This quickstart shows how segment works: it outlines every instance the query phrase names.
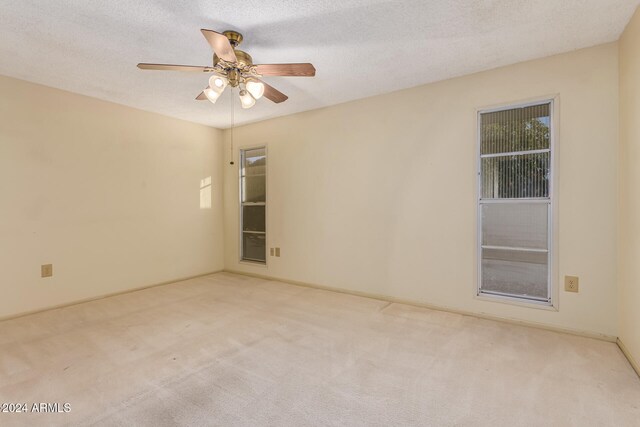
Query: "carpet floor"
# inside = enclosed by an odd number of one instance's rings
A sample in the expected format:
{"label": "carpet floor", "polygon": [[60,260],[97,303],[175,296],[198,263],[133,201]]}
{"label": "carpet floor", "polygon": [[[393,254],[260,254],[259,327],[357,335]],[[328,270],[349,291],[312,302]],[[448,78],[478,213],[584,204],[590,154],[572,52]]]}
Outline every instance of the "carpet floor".
{"label": "carpet floor", "polygon": [[[0,403],[28,404],[29,413],[0,413],[0,425],[209,426],[403,425],[450,426],[640,426],[640,380],[615,344],[591,339],[422,308],[225,273],[211,275],[0,322]],[[56,413],[30,412],[34,403],[59,403]]]}

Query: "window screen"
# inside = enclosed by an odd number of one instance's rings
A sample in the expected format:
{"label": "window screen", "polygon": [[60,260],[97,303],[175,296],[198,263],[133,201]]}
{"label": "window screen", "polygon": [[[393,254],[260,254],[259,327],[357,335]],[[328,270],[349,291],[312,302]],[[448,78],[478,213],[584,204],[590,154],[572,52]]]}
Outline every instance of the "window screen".
{"label": "window screen", "polygon": [[241,251],[241,260],[262,263],[266,263],[266,147],[241,150],[240,189],[240,213],[241,235],[240,241]]}
{"label": "window screen", "polygon": [[479,136],[480,141],[479,176],[479,204],[478,208],[480,228],[479,256],[479,294],[494,295],[547,303],[551,303],[551,238],[552,234],[551,161],[552,155],[551,132],[551,101],[535,105],[480,113]]}

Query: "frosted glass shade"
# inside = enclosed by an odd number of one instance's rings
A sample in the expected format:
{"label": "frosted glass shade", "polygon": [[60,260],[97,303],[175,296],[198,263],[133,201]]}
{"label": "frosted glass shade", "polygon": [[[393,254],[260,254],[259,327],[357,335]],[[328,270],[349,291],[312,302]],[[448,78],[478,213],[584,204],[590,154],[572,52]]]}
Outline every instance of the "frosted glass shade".
{"label": "frosted glass shade", "polygon": [[221,92],[214,91],[214,90],[209,87],[204,90],[204,93],[207,98],[210,102],[215,103],[219,97],[221,93]]}
{"label": "frosted glass shade", "polygon": [[260,99],[263,96],[265,88],[264,84],[262,82],[255,80],[248,80],[246,83],[246,90],[250,93],[252,97],[256,100]]}
{"label": "frosted glass shade", "polygon": [[209,82],[209,87],[214,91],[220,94],[223,92],[226,87],[228,83],[227,79],[225,77],[218,74],[214,74],[210,77]]}
{"label": "frosted glass shade", "polygon": [[252,107],[255,105],[256,101],[247,90],[242,90],[239,92],[239,96],[241,101],[241,105],[243,109],[247,109]]}

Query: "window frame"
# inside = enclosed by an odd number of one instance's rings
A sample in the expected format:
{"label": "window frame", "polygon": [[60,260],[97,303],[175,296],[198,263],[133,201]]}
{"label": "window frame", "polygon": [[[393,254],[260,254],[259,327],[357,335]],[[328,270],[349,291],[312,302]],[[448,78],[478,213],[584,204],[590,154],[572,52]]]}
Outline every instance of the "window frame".
{"label": "window frame", "polygon": [[[268,180],[268,166],[269,162],[268,157],[268,150],[266,144],[258,144],[260,145],[247,146],[239,148],[238,167],[238,190],[239,222],[238,233],[239,231],[238,259],[239,263],[248,264],[255,266],[267,267],[269,255],[268,246]],[[265,152],[265,202],[243,202],[243,174],[245,155],[245,151],[250,151],[262,148]],[[252,232],[255,234],[264,234],[265,238],[265,260],[263,261],[246,258],[243,257],[244,253],[244,220],[243,215],[244,211],[243,206],[265,206],[265,232]]]}
{"label": "window frame", "polygon": [[[500,302],[532,308],[549,309],[557,311],[559,296],[557,282],[558,252],[557,177],[557,151],[558,95],[537,98],[523,102],[506,103],[495,106],[476,109],[476,203],[477,217],[476,224],[477,228],[476,263],[476,278],[474,286],[475,299],[494,302]],[[548,204],[548,245],[547,300],[536,300],[521,296],[486,292],[482,292],[482,205],[490,203],[541,203]],[[550,138],[549,149],[484,155],[484,157],[503,156],[514,154],[542,152],[549,152],[549,198],[495,199],[482,199],[482,128],[482,114],[549,104],[549,132]]]}

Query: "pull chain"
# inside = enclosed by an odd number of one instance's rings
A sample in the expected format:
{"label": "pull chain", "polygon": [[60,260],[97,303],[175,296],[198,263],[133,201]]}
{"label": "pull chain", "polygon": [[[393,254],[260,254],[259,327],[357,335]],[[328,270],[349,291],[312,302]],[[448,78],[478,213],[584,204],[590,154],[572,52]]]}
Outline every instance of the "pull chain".
{"label": "pull chain", "polygon": [[231,117],[230,142],[230,165],[234,165],[234,105],[233,88],[230,88],[229,92],[230,92]]}

